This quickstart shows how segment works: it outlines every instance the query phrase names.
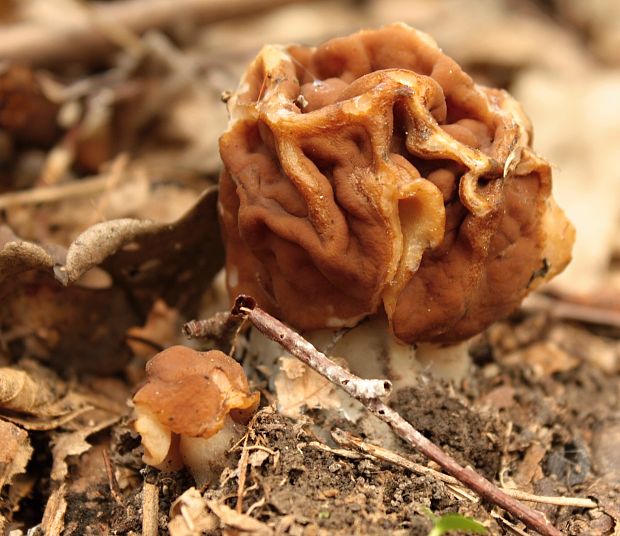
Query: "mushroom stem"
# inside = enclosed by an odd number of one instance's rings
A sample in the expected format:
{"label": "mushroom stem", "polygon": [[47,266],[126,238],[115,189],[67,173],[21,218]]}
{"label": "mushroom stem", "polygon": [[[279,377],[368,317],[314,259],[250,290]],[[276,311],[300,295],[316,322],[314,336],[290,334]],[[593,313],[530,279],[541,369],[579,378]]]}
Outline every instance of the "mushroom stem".
{"label": "mushroom stem", "polygon": [[[537,531],[544,536],[562,536],[561,532],[548,523],[543,515],[509,496],[488,480],[469,467],[462,467],[439,447],[426,438],[409,423],[377,397],[368,396],[368,391],[359,387],[369,381],[357,377],[342,368],[316,349],[306,340],[287,326],[258,307],[252,297],[242,295],[237,298],[231,314],[243,314],[262,333],[273,340],[278,342],[290,353],[341,388],[358,400],[375,415],[391,426],[394,432],[420,452],[440,465],[447,473],[456,478],[483,498],[505,509],[532,529]],[[373,379],[374,386],[383,383],[389,393],[390,382]],[[360,396],[361,392],[367,396]]]}
{"label": "mushroom stem", "polygon": [[223,428],[216,434],[209,438],[181,436],[179,448],[183,462],[196,481],[196,485],[200,488],[217,479],[226,463],[226,456],[229,449],[242,437],[245,427],[234,422],[230,417],[226,417]]}
{"label": "mushroom stem", "polygon": [[186,465],[200,488],[216,478],[226,464],[226,453],[233,443],[242,436],[246,425],[257,408],[260,394],[250,392],[247,378],[241,366],[229,356],[217,350],[200,352],[181,346],[173,346],[158,354],[149,361],[146,368],[147,380],[135,394],[133,398],[136,419],[134,423],[135,430],[141,435],[144,449],[143,461],[162,470],[173,471]]}
{"label": "mushroom stem", "polygon": [[463,342],[446,346],[442,346],[434,344],[422,343],[417,346],[415,354],[415,358],[424,370],[429,372],[434,377],[446,380],[459,381],[465,378],[471,365],[471,359],[469,355],[469,340]]}

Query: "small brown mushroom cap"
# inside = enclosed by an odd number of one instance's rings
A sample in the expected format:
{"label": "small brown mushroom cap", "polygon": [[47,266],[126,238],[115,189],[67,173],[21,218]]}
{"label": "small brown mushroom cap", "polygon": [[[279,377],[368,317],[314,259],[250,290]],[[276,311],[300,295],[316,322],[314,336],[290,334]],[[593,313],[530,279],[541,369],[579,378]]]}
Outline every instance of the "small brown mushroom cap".
{"label": "small brown mushroom cap", "polygon": [[495,320],[511,313],[534,286],[560,272],[569,261],[575,231],[551,198],[551,167],[533,152],[531,126],[517,102],[504,91],[479,86],[426,35],[400,23],[331,40],[315,48],[296,46],[265,46],[247,70],[238,89],[229,101],[230,125],[219,144],[224,167],[220,182],[220,216],[227,249],[227,280],[232,299],[239,293],[251,294],[273,314],[302,330],[355,325],[360,319],[384,309],[394,334],[404,342],[457,342],[478,333]]}
{"label": "small brown mushroom cap", "polygon": [[174,346],[158,354],[149,361],[146,368],[147,382],[134,394],[133,401],[138,410],[144,409],[165,428],[176,434],[192,437],[209,438],[222,429],[228,415],[237,423],[247,424],[259,404],[259,393],[250,393],[247,379],[241,366],[232,358],[220,351],[212,350],[204,353],[182,346]]}

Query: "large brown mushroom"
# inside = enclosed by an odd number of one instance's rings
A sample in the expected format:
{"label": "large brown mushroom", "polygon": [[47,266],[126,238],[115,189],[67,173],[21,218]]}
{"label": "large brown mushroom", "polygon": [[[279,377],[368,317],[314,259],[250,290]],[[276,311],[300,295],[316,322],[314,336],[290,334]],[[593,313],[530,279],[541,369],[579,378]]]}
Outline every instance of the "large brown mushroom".
{"label": "large brown mushroom", "polygon": [[231,298],[241,293],[253,295],[262,307],[302,331],[355,326],[361,319],[385,311],[391,331],[401,342],[451,344],[465,340],[515,310],[529,291],[563,270],[569,260],[575,231],[551,197],[551,166],[532,151],[532,128],[520,106],[506,91],[479,86],[427,35],[400,23],[328,41],[317,47],[265,46],[245,72],[240,85],[228,103],[230,123],[219,144],[224,167],[221,177],[219,210],[227,251],[227,282]]}
{"label": "large brown mushroom", "polygon": [[148,362],[146,383],[133,396],[136,418],[134,427],[141,436],[144,452],[143,461],[162,470],[176,470],[185,464],[200,487],[210,480],[221,470],[227,450],[243,433],[259,402],[260,393],[250,393],[247,379],[242,368],[234,359],[217,350],[202,353],[183,346],[174,346],[158,354]]}

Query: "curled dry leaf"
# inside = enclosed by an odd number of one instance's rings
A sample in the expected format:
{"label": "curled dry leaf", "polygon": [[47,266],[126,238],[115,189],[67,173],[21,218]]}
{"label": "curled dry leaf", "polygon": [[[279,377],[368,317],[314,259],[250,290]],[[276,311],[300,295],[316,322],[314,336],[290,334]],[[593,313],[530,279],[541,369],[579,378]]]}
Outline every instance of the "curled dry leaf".
{"label": "curled dry leaf", "polygon": [[5,484],[10,484],[13,477],[18,474],[25,472],[26,466],[33,452],[27,433],[25,431],[11,423],[0,420],[0,437],[2,437],[2,441],[0,441],[0,491]]}
{"label": "curled dry leaf", "polygon": [[[208,189],[182,218],[171,224],[131,219],[112,220],[89,227],[67,249],[20,240],[5,226],[0,228],[0,299],[4,303],[0,315],[0,325],[14,335],[12,342],[20,342],[33,356],[49,359],[52,364],[66,368],[107,373],[120,370],[132,354],[124,339],[128,328],[143,324],[157,297],[186,314],[194,314],[202,292],[222,265],[223,253],[216,216],[216,189]],[[96,266],[109,274],[113,284],[110,288],[89,289],[79,286],[80,278]]]}
{"label": "curled dry leaf", "polygon": [[22,413],[27,413],[33,415],[40,415],[48,412],[40,410],[50,405],[56,398],[54,387],[64,390],[64,384],[52,374],[31,362],[28,371],[14,367],[0,367],[0,408]]}
{"label": "curled dry leaf", "polygon": [[[66,426],[83,414],[87,414],[84,418],[92,420],[96,417],[102,419],[113,415],[118,417],[127,412],[125,401],[129,394],[123,384],[110,378],[100,378],[99,381],[82,382],[78,388],[70,387],[51,370],[32,360],[22,360],[16,366],[0,368],[0,414],[4,410],[11,412],[4,415],[6,419],[28,430],[47,431]],[[101,391],[101,386],[109,388],[105,395]]]}

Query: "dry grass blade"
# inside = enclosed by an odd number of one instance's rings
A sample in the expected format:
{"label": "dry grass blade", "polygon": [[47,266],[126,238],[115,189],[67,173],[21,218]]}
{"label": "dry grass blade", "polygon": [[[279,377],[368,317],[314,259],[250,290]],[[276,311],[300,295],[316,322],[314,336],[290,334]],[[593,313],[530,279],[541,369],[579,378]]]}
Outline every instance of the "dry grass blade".
{"label": "dry grass blade", "polygon": [[249,452],[247,445],[249,433],[246,433],[244,440],[241,454],[238,465],[238,471],[239,475],[238,479],[237,502],[236,509],[238,513],[243,513],[243,502],[245,483],[247,475],[247,467],[249,456]]}
{"label": "dry grass blade", "polygon": [[122,506],[124,504],[121,491],[118,482],[114,473],[114,469],[107,449],[102,449],[102,455],[104,462],[110,490],[111,495],[117,504]]}

